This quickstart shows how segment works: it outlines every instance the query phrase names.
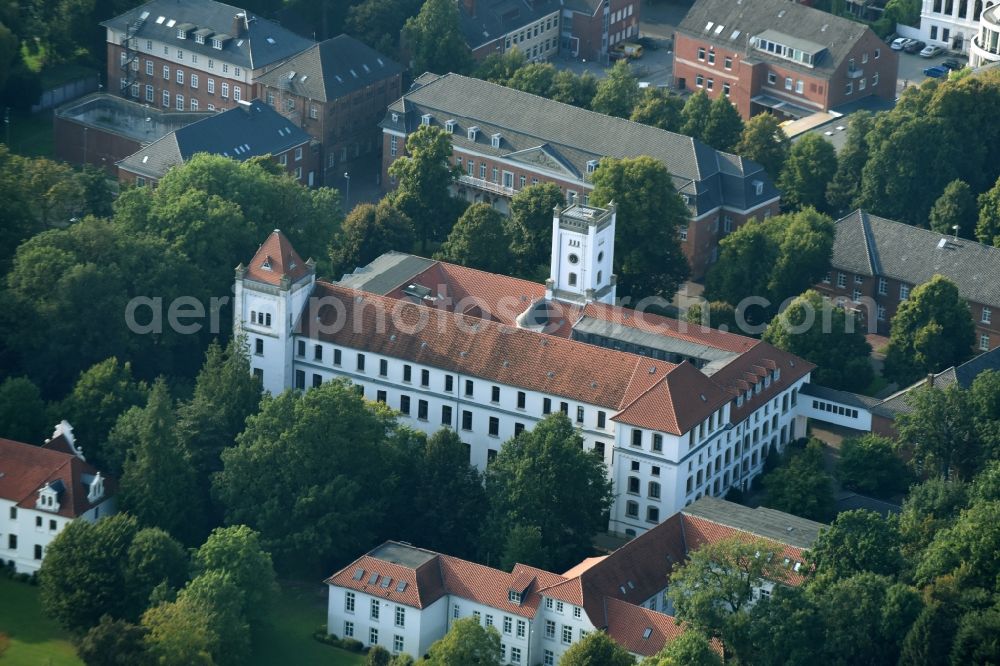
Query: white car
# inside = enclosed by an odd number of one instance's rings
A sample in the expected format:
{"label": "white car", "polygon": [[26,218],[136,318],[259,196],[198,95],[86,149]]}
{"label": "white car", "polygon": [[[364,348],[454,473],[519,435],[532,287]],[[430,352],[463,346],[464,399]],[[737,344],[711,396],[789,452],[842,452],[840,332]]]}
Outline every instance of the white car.
{"label": "white car", "polygon": [[898,37],[891,43],[890,48],[893,50],[903,50],[905,46],[914,41],[913,39],[909,38],[902,37]]}
{"label": "white car", "polygon": [[919,55],[926,58],[930,58],[938,55],[942,53],[943,49],[939,46],[933,45],[927,45],[920,51]]}

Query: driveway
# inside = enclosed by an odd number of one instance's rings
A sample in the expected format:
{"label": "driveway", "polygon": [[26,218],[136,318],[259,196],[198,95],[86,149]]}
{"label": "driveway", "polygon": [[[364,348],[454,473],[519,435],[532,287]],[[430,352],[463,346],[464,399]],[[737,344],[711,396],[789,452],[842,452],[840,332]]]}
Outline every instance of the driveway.
{"label": "driveway", "polygon": [[918,85],[929,77],[923,74],[923,70],[928,67],[941,64],[945,59],[954,59],[964,64],[969,60],[967,55],[961,55],[957,56],[947,53],[931,58],[925,58],[915,54],[910,54],[903,52],[897,52],[899,56],[898,79],[897,86],[900,90],[909,85]]}

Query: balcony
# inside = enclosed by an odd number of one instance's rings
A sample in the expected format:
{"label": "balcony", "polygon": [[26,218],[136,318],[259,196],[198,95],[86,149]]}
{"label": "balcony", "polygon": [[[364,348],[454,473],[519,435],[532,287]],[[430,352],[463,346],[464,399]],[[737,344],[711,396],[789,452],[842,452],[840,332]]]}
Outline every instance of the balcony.
{"label": "balcony", "polygon": [[460,187],[466,186],[485,191],[505,197],[512,197],[519,191],[511,187],[506,187],[500,184],[466,175],[460,175],[457,180]]}

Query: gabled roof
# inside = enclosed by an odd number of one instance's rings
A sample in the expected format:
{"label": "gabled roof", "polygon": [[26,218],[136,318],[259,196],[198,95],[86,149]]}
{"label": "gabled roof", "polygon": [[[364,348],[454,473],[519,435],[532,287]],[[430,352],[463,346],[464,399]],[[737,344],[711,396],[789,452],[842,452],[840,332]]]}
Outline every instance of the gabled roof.
{"label": "gabled roof", "polygon": [[629,652],[647,657],[655,655],[669,642],[679,637],[686,629],[674,617],[636,605],[609,598],[606,601],[606,614],[607,620],[606,631],[615,641]]}
{"label": "gabled roof", "polygon": [[[678,191],[688,197],[689,206],[698,216],[724,205],[734,210],[751,209],[780,196],[771,179],[759,164],[722,153],[695,139],[631,121],[594,112],[481,80],[451,73],[443,76],[424,74],[417,78],[410,91],[390,106],[381,126],[386,130],[407,134],[417,129],[426,113],[432,116],[431,125],[443,127],[448,120],[456,120],[452,141],[455,147],[508,159],[522,159],[533,154],[543,160],[533,166],[538,172],[548,171],[555,178],[567,178],[567,173],[588,174],[587,164],[602,157],[625,158],[647,155],[662,162],[668,170]],[[492,147],[491,136],[497,132],[503,137],[499,148]],[[474,126],[481,130],[473,141],[468,138],[468,130]],[[761,195],[756,193],[755,181],[761,182]],[[577,180],[589,180],[589,176],[573,176]]]}
{"label": "gabled roof", "polygon": [[657,431],[680,435],[686,433],[704,419],[706,415],[717,410],[731,400],[730,394],[705,376],[689,362],[685,361],[671,370],[658,382],[612,418],[616,422]]}
{"label": "gabled roof", "polygon": [[[816,368],[816,365],[778,348],[766,342],[760,341],[749,350],[737,357],[712,375],[712,380],[728,391],[731,397],[735,398],[757,385],[766,383],[765,379],[770,372],[772,377],[769,385],[761,387],[761,391],[752,393],[749,400],[743,400],[741,405],[732,404],[730,410],[730,422],[738,423],[766,402],[770,400]],[[773,379],[773,371],[779,371],[779,378]]]}
{"label": "gabled roof", "polygon": [[309,263],[303,261],[287,238],[281,231],[276,229],[259,248],[247,268],[246,277],[259,282],[276,286],[281,284],[282,278],[286,278],[293,284],[313,271]]}
{"label": "gabled roof", "polygon": [[276,66],[256,79],[262,85],[278,88],[316,101],[327,102],[337,99],[376,82],[401,73],[402,69],[399,64],[356,39],[347,35],[340,35],[314,45]]}
{"label": "gabled roof", "polygon": [[[711,44],[722,44],[733,50],[746,50],[748,60],[770,62],[814,76],[830,76],[840,65],[868,29],[866,25],[787,0],[697,0],[677,28],[679,32]],[[810,53],[825,52],[812,67],[759,50],[751,43],[747,49],[748,41],[759,36],[769,40]],[[887,48],[883,48],[883,56],[893,57]]]}
{"label": "gabled roof", "polygon": [[[122,32],[128,30],[139,40],[156,40],[188,52],[226,61],[253,71],[285,59],[309,47],[314,43],[276,24],[237,7],[212,0],[152,0],[115,17],[104,21],[100,25]],[[234,21],[239,14],[243,15],[244,35],[237,35],[234,29]],[[223,49],[215,49],[211,43],[213,37],[224,38]],[[182,26],[191,31],[185,40],[178,38],[177,33]],[[193,34],[200,34],[206,38],[201,45],[195,41]]]}
{"label": "gabled roof", "polygon": [[535,0],[528,2],[521,0],[474,0],[474,13],[468,12],[465,4],[459,1],[459,26],[467,44],[473,49],[526,26],[548,15],[559,11],[561,4],[560,0]]}
{"label": "gabled roof", "polygon": [[857,210],[837,221],[831,264],[833,268],[862,275],[892,278],[915,286],[928,281],[936,274],[942,275],[956,284],[962,298],[977,303],[1000,307],[1000,248],[950,236],[876,216],[861,210]]}
{"label": "gabled roof", "polygon": [[64,438],[55,437],[42,447],[0,438],[0,498],[14,502],[16,506],[28,509],[35,509],[39,490],[48,485],[59,492],[60,510],[51,514],[69,518],[76,518],[106,500],[114,491],[114,482],[107,478],[104,483],[104,494],[95,504],[88,501],[89,483],[98,473],[97,469],[78,456],[68,451],[73,450]]}
{"label": "gabled roof", "polygon": [[197,153],[207,153],[225,156],[240,161],[267,154],[275,155],[310,142],[310,136],[268,105],[258,100],[251,102],[240,102],[236,107],[200,120],[170,133],[118,162],[119,167],[133,173],[157,179],[163,177],[171,167],[180,165]]}

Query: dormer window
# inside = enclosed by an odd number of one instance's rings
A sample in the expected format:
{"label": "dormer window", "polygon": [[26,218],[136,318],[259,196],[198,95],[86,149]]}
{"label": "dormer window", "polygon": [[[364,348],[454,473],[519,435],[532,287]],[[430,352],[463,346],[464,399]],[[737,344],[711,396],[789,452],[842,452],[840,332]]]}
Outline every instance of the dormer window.
{"label": "dormer window", "polygon": [[195,34],[195,42],[198,44],[204,44],[205,40],[204,35],[199,34]]}
{"label": "dormer window", "polygon": [[754,180],[752,183],[754,187],[755,195],[759,196],[763,194],[764,183],[758,180]]}
{"label": "dormer window", "polygon": [[[36,509],[54,512],[58,512],[60,505],[58,499],[58,491],[51,484],[47,484],[39,490],[38,498],[36,501]],[[62,483],[57,481],[60,485]]]}
{"label": "dormer window", "polygon": [[432,116],[429,114],[425,114],[421,116],[421,125],[428,126],[430,125],[432,120]]}
{"label": "dormer window", "polygon": [[104,480],[99,471],[94,477],[89,486],[88,497],[89,502],[93,503],[103,497],[104,493]]}
{"label": "dormer window", "polygon": [[471,141],[476,141],[478,135],[479,129],[476,125],[468,129],[467,134],[467,138]]}
{"label": "dormer window", "polygon": [[517,591],[513,590],[509,590],[509,601],[517,605],[521,605],[521,593]]}
{"label": "dormer window", "polygon": [[491,146],[494,148],[500,148],[502,138],[501,134],[497,133],[492,135],[491,140]]}
{"label": "dormer window", "polygon": [[177,31],[177,38],[180,39],[186,39],[186,29],[180,27]]}
{"label": "dormer window", "polygon": [[591,160],[587,162],[587,173],[594,173],[598,165],[598,160]]}
{"label": "dormer window", "polygon": [[456,121],[452,119],[445,122],[445,128],[448,133],[454,133],[455,128],[456,124]]}
{"label": "dormer window", "polygon": [[266,257],[264,261],[261,265],[261,268],[264,270],[271,271],[272,269],[271,260],[270,262],[270,257]]}
{"label": "dormer window", "polygon": [[223,46],[222,40],[221,39],[213,38],[212,41],[212,47],[218,50],[222,50]]}

